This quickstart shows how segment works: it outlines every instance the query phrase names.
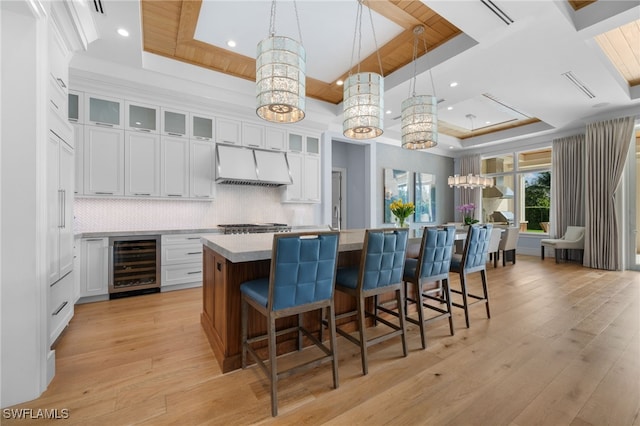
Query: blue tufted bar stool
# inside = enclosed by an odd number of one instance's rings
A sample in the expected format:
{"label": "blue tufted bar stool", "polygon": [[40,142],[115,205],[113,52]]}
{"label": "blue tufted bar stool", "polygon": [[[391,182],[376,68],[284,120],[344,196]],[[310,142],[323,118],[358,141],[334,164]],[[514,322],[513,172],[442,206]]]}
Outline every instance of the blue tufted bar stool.
{"label": "blue tufted bar stool", "polygon": [[[373,345],[397,336],[401,337],[404,357],[407,353],[405,330],[404,295],[402,278],[408,237],[408,229],[385,229],[366,229],[360,263],[358,267],[338,269],[336,280],[336,289],[354,297],[356,301],[356,310],[338,315],[335,319],[356,316],[358,325],[359,339],[339,328],[337,332],[353,343],[360,346],[362,369],[365,376],[368,372],[367,348]],[[399,322],[395,324],[377,314],[378,309],[393,315],[395,312],[383,306],[377,304],[377,296],[394,291],[399,314]],[[391,332],[367,340],[365,329],[365,316],[373,317],[374,321],[379,322],[391,328]],[[374,295],[375,312],[367,312],[365,304],[365,299]]]}
{"label": "blue tufted bar stool", "polygon": [[[426,346],[425,324],[441,319],[449,318],[450,335],[454,335],[453,321],[451,307],[451,297],[449,285],[449,272],[453,251],[455,236],[455,226],[449,226],[442,228],[428,227],[424,229],[421,242],[419,255],[417,259],[406,259],[403,278],[405,285],[405,301],[417,304],[418,320],[408,316],[407,309],[405,305],[406,320],[415,324],[419,325],[423,350]],[[413,298],[409,297],[407,290],[407,283],[411,283],[413,287]],[[424,308],[438,313],[425,319]]]}
{"label": "blue tufted bar stool", "polygon": [[[332,362],[334,388],[338,387],[338,373],[336,347],[336,335],[334,301],[334,294],[339,236],[339,232],[319,232],[315,233],[283,233],[274,235],[269,279],[265,278],[245,282],[241,284],[241,311],[242,367],[246,369],[248,352],[270,380],[272,416],[277,416],[277,383],[279,379],[314,367],[327,362]],[[276,336],[298,331],[298,351],[301,347],[303,334],[323,352],[323,356],[279,372],[277,366]],[[302,326],[302,313],[315,310],[323,311],[328,310],[327,318],[330,336],[328,347]],[[248,337],[248,323],[249,305],[267,318],[267,335]],[[276,319],[297,315],[297,326],[282,330],[276,330]],[[268,340],[268,363],[261,359],[251,343]]]}
{"label": "blue tufted bar stool", "polygon": [[[486,270],[486,262],[488,254],[488,249],[493,227],[492,223],[481,226],[479,225],[473,225],[469,227],[462,255],[454,254],[451,262],[450,271],[460,274],[461,290],[451,289],[451,292],[462,295],[462,304],[452,302],[453,306],[464,309],[466,326],[468,328],[470,327],[469,314],[469,306],[478,303],[484,303],[486,308],[487,317],[490,318],[490,312]],[[483,295],[479,295],[468,293],[467,284],[467,274],[480,272],[482,281]],[[469,303],[468,298],[474,299],[474,302]]]}

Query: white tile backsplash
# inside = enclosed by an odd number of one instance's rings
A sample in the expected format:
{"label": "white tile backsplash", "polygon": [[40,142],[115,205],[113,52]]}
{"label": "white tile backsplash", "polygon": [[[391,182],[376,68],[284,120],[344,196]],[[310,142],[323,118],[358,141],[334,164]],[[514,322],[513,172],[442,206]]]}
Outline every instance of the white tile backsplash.
{"label": "white tile backsplash", "polygon": [[216,199],[210,202],[197,201],[175,200],[77,198],[74,203],[74,229],[75,233],[92,232],[214,228],[219,224],[228,223],[276,222],[297,226],[304,225],[317,225],[319,205],[293,204],[281,204],[282,188],[268,188],[253,186],[227,185],[217,185]]}

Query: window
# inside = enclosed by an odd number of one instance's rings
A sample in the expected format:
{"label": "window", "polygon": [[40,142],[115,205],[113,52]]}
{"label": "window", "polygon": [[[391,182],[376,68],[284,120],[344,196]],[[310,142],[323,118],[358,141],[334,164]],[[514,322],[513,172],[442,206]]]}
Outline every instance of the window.
{"label": "window", "polygon": [[482,194],[483,221],[502,224],[519,225],[522,232],[547,232],[551,201],[550,197],[551,163],[552,148],[543,148],[535,150],[504,154],[482,160],[482,174],[494,178],[496,185],[492,188],[484,188]]}

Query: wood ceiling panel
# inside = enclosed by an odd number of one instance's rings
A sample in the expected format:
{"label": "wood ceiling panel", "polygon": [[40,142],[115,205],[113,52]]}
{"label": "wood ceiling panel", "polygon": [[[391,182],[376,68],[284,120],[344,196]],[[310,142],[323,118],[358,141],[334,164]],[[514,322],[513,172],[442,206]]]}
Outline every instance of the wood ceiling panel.
{"label": "wood ceiling panel", "polygon": [[591,4],[596,2],[598,0],[568,0],[568,1],[573,8],[576,11]]}
{"label": "wood ceiling panel", "polygon": [[[143,47],[146,51],[255,82],[255,59],[196,40],[194,36],[202,0],[176,0],[172,1],[142,0]],[[420,1],[398,0],[368,2],[370,8],[406,29],[379,49],[384,75],[389,75],[412,61],[414,36],[413,29],[417,24],[426,27],[423,36],[427,43],[428,50],[432,50],[461,33],[459,29],[430,9]],[[326,82],[307,77],[306,82],[306,93],[308,97],[336,104],[341,103],[343,96],[343,87],[331,82]],[[536,117],[489,127],[470,132],[441,121],[439,125],[439,132],[463,139],[536,122]],[[375,52],[360,63],[360,71],[380,72],[378,56]],[[419,43],[418,57],[425,53],[423,44]],[[346,79],[350,70],[346,70],[340,79]]]}
{"label": "wood ceiling panel", "polygon": [[603,51],[615,67],[631,87],[640,84],[640,19],[630,23],[609,31],[596,37],[596,40]]}

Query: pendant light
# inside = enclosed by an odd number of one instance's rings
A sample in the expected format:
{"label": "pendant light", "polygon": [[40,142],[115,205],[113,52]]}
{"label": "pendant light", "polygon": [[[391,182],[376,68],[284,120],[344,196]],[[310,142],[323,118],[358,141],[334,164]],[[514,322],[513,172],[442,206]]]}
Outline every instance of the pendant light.
{"label": "pendant light", "polygon": [[[429,71],[433,95],[416,95],[416,66],[419,37],[424,33],[424,27],[420,25],[413,28],[414,37],[413,54],[413,77],[410,84],[410,97],[402,102],[401,107],[401,143],[403,148],[413,150],[431,148],[436,146],[438,137],[437,128],[437,99],[435,95],[435,89],[432,76],[431,69]],[[426,41],[423,37],[425,56],[427,52],[427,46]]]}
{"label": "pendant light", "polygon": [[275,31],[276,1],[273,0],[271,7],[269,37],[259,42],[257,46],[256,73],[256,85],[257,115],[264,120],[277,123],[295,123],[305,118],[305,68],[306,54],[303,46],[296,1],[293,1],[298,29],[300,42],[288,37],[276,36]]}
{"label": "pendant light", "polygon": [[[384,83],[382,73],[382,67],[370,8],[368,8],[372,31],[380,69],[380,74],[372,72],[360,72],[362,32],[362,12],[364,0],[358,0],[358,4],[349,76],[344,83],[343,111],[343,134],[347,137],[353,139],[368,139],[383,135],[383,105]],[[357,51],[357,70],[356,74],[351,74],[354,53],[356,49],[356,41],[358,46]]]}

